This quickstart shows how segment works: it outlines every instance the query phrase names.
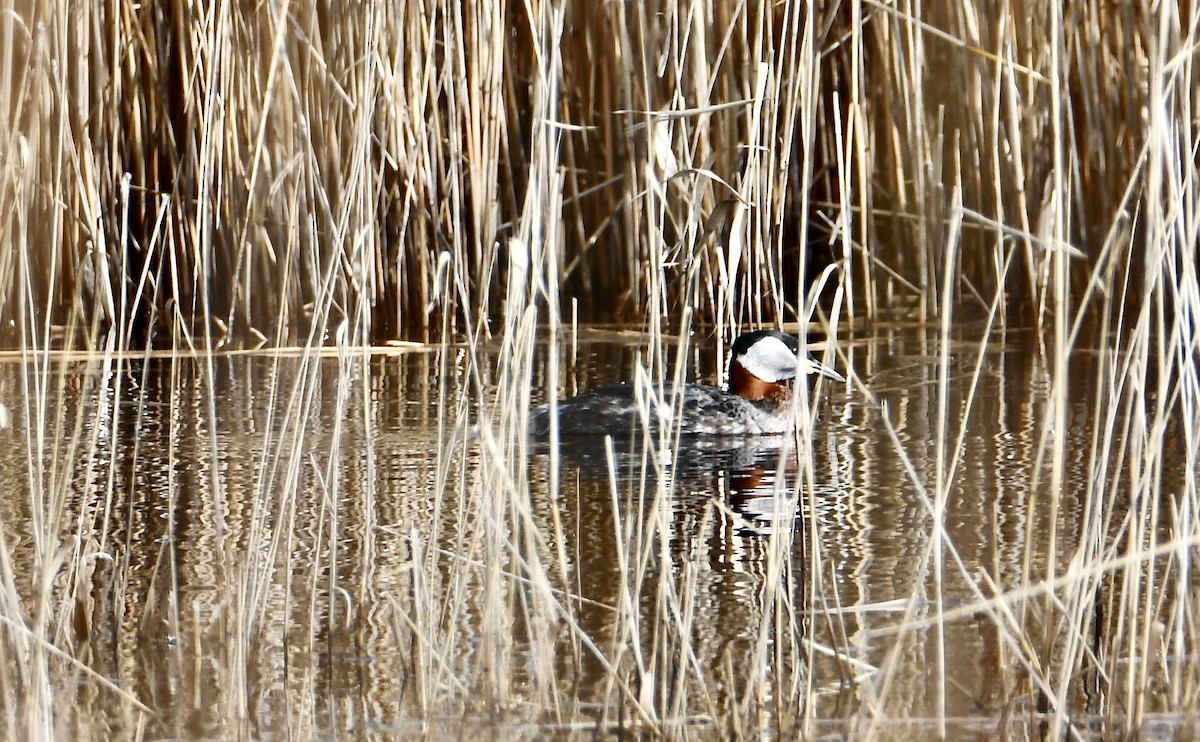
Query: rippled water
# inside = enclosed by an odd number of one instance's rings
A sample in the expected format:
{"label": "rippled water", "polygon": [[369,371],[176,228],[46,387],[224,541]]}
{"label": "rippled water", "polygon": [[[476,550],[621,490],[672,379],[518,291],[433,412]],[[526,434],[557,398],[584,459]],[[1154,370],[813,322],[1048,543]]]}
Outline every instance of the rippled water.
{"label": "rippled water", "polygon": [[[542,543],[554,586],[570,585],[572,621],[599,648],[628,657],[638,643],[615,635],[631,580],[670,585],[683,595],[692,639],[686,655],[692,705],[722,715],[757,673],[760,635],[782,608],[803,631],[786,650],[789,681],[808,683],[816,732],[877,731],[887,736],[936,734],[938,717],[948,718],[953,738],[992,739],[999,728],[1031,731],[1035,699],[990,618],[957,608],[977,601],[981,574],[1001,592],[1056,563],[1063,570],[1080,528],[1095,400],[1089,392],[1090,357],[1080,352],[1067,438],[1070,455],[1050,554],[1046,477],[1037,472],[1048,374],[1032,336],[1017,331],[980,346],[981,327],[961,326],[950,350],[948,430],[938,430],[938,346],[931,332],[909,325],[882,326],[846,344],[849,360],[870,397],[854,386],[826,385],[818,404],[810,482],[795,492],[796,459],[769,445],[746,445],[733,454],[685,448],[677,462],[654,466],[657,450],[618,444],[613,478],[604,446],[566,451],[554,491],[547,452],[534,446],[526,470],[532,511],[494,534],[480,530],[489,500],[479,486],[480,439],[469,430],[476,413],[458,401],[494,384],[487,367],[472,381],[462,348],[361,358],[222,356],[211,364],[156,358],[131,362],[123,369],[81,360],[47,370],[14,362],[0,363],[0,394],[15,416],[0,448],[0,476],[8,483],[0,500],[7,549],[24,601],[50,611],[41,624],[56,644],[153,710],[145,717],[93,677],[63,663],[50,676],[57,725],[72,736],[103,738],[144,732],[148,738],[303,737],[359,732],[535,737],[521,685],[544,670],[518,646],[539,629],[522,625],[529,595],[513,589],[497,604],[486,596],[489,570],[514,567],[473,562],[486,539],[561,535],[561,543]],[[593,330],[582,335],[577,355],[562,347],[562,395],[632,375],[637,338]],[[587,653],[557,655],[554,670],[575,729],[585,734],[617,693],[602,665]],[[439,712],[437,698],[469,692],[495,642],[508,641],[510,708]],[[931,559],[938,476],[947,481],[941,569]],[[667,547],[632,555],[626,545],[655,516]],[[47,534],[67,545],[84,533],[78,567],[59,565]],[[692,378],[714,378],[717,360],[697,351],[687,359]],[[796,529],[781,565],[773,561],[771,530]],[[646,625],[665,604],[647,588],[638,594]],[[765,581],[783,579],[783,603],[763,604]],[[37,410],[31,385],[44,385],[45,413]],[[690,734],[719,735],[700,717]],[[970,388],[981,347],[985,356],[973,395]],[[41,584],[51,584],[50,599],[38,602]],[[870,680],[887,671],[886,689]]]}

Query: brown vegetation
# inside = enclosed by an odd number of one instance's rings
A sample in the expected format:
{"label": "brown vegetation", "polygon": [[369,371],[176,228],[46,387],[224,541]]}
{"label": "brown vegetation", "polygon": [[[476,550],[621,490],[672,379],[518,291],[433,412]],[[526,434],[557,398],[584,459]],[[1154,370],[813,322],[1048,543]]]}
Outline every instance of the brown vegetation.
{"label": "brown vegetation", "polygon": [[[465,369],[441,357],[437,378],[462,373],[462,393],[443,407],[477,410],[478,436],[447,420],[437,477],[447,510],[464,497],[491,497],[469,559],[491,566],[475,589],[485,618],[520,610],[534,667],[519,695],[545,710],[558,702],[550,657],[564,651],[598,656],[629,719],[663,732],[700,712],[685,695],[639,697],[627,671],[642,626],[622,611],[614,650],[575,630],[570,570],[554,536],[531,528],[523,437],[539,328],[556,333],[577,302],[582,319],[634,322],[647,332],[646,366],[652,378],[667,378],[666,348],[701,325],[723,345],[743,325],[818,322],[834,335],[901,307],[948,331],[958,314],[986,318],[986,331],[1021,324],[1041,333],[1053,403],[1043,416],[1036,507],[1054,545],[1072,355],[1085,335],[1096,354],[1097,416],[1086,527],[1067,571],[1030,572],[1020,594],[995,592],[981,579],[978,601],[1041,696],[1053,739],[1067,726],[1075,678],[1095,672],[1108,687],[1098,714],[1138,726],[1153,642],[1196,656],[1193,555],[1200,535],[1196,480],[1163,492],[1161,439],[1169,429],[1184,439],[1182,469],[1195,473],[1200,436],[1197,129],[1199,12],[1192,3],[976,2],[454,2],[64,3],[0,0],[0,343],[29,361],[22,396],[1,401],[25,421],[34,577],[16,584],[9,526],[0,532],[0,699],[13,736],[55,729],[49,677],[88,672],[67,637],[98,555],[116,548],[63,476],[40,478],[51,441],[68,441],[83,460],[98,451],[89,409],[62,410],[51,377],[71,369],[57,352],[92,351],[96,368],[128,368],[130,356],[160,349],[211,385],[214,349],[299,346],[306,359],[337,345],[347,391],[355,352],[394,339],[465,347]],[[261,508],[284,515],[303,463],[301,417],[318,372],[306,367],[278,402],[290,414],[265,435]],[[453,690],[424,684],[422,713],[462,714],[487,687],[487,709],[510,703],[512,625],[495,619],[481,643],[490,682]],[[227,565],[230,662],[256,651],[263,586],[283,579],[278,562]],[[457,592],[417,581],[411,604],[392,606],[421,649],[421,684],[445,682],[438,655],[463,637],[423,632],[422,601],[451,601]],[[938,479],[919,483],[939,519],[943,512],[967,411],[941,409]],[[1200,670],[1194,662],[1159,681],[1174,713],[1195,707]],[[414,574],[448,570],[428,535],[411,543]],[[766,594],[776,640],[806,619]],[[479,342],[493,336],[504,347],[498,369],[480,369]],[[254,521],[246,552],[283,550]],[[656,544],[629,538],[630,579]],[[804,683],[794,682],[779,706],[804,709]],[[473,472],[449,473],[468,447],[480,456]],[[934,529],[932,571],[951,549]],[[1040,610],[1039,634],[1027,633],[1029,605]],[[135,691],[110,689],[136,715]],[[777,567],[791,542],[773,539]],[[545,388],[555,389],[558,368],[550,362]],[[743,731],[750,713],[720,727]]]}

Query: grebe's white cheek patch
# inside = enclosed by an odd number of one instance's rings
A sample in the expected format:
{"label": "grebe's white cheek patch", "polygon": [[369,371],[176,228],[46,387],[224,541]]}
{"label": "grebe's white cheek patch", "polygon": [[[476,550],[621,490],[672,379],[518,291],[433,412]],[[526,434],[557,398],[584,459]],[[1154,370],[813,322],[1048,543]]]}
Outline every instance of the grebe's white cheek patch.
{"label": "grebe's white cheek patch", "polygon": [[741,356],[737,359],[746,371],[766,382],[775,382],[795,378],[798,365],[796,353],[777,337],[767,336],[756,342]]}

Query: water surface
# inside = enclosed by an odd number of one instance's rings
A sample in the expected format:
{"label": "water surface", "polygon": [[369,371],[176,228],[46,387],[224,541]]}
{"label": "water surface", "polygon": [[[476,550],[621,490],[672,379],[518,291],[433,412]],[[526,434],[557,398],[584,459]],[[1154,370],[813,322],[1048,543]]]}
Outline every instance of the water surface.
{"label": "water surface", "polygon": [[[676,459],[628,441],[597,447],[566,451],[555,475],[548,450],[479,431],[478,393],[494,394],[497,345],[486,347],[473,376],[463,347],[372,357],[223,356],[212,360],[73,361],[60,365],[0,363],[0,394],[15,415],[0,450],[1,510],[8,554],[28,617],[49,639],[154,711],[145,716],[89,674],[56,664],[48,680],[58,730],[83,739],[142,734],[149,738],[302,737],[365,733],[529,737],[632,723],[628,699],[683,711],[676,734],[718,738],[749,713],[766,731],[935,736],[942,718],[956,740],[1035,732],[1038,698],[988,613],[975,610],[983,583],[999,594],[1067,565],[1081,527],[1095,405],[1087,353],[1076,354],[1078,377],[1068,409],[1066,480],[1052,512],[1039,459],[1049,377],[1033,336],[1016,330],[982,343],[982,326],[961,325],[948,351],[948,427],[938,428],[941,349],[931,329],[883,322],[868,335],[844,339],[855,383],[822,386],[809,458],[759,440],[725,452],[685,447]],[[595,330],[559,347],[560,396],[633,377],[638,337]],[[718,360],[702,348],[684,358],[691,379],[715,379]],[[939,567],[934,559],[938,479],[945,481]],[[545,395],[547,346],[535,353],[535,397]],[[60,564],[55,554],[74,543],[85,557]],[[527,506],[509,506],[507,487],[529,493]],[[797,697],[791,683],[806,688],[807,706],[771,700]],[[616,664],[624,687],[588,647]]]}

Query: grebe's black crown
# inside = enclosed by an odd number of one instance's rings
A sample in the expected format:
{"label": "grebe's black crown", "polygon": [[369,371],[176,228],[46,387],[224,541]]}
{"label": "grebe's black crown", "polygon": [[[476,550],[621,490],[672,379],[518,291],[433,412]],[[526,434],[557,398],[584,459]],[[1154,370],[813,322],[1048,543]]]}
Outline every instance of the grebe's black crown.
{"label": "grebe's black crown", "polygon": [[800,349],[798,340],[794,337],[775,330],[758,330],[739,336],[734,342],[731,348],[731,357],[736,359],[744,355],[754,345],[765,338],[773,337],[783,342],[794,354],[798,354]]}

